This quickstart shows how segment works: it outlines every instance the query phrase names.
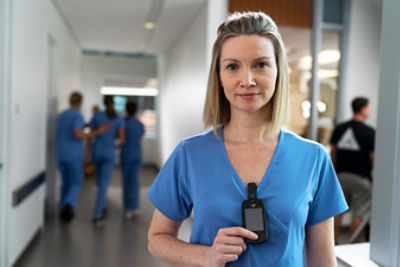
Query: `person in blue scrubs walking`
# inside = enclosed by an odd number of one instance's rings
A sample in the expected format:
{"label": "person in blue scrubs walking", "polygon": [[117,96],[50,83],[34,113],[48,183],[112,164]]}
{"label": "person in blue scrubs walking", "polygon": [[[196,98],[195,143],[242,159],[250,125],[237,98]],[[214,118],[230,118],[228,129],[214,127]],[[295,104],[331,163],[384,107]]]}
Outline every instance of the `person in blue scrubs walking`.
{"label": "person in blue scrubs walking", "polygon": [[119,117],[114,108],[113,96],[107,95],[104,98],[105,111],[96,113],[91,120],[90,125],[93,129],[100,129],[103,127],[107,127],[106,131],[96,137],[93,143],[92,152],[92,160],[95,166],[97,177],[98,192],[94,212],[93,223],[96,225],[103,225],[106,217],[106,199],[107,191],[112,175],[115,163],[116,153],[116,139],[118,139],[120,145],[123,145],[125,140],[124,123],[123,119]]}
{"label": "person in blue scrubs walking", "polygon": [[56,136],[56,149],[58,161],[58,166],[60,170],[62,181],[61,190],[60,215],[60,219],[68,224],[73,218],[78,196],[80,192],[83,178],[83,139],[91,136],[90,134],[84,132],[84,121],[80,111],[83,98],[79,92],[73,92],[70,96],[69,100],[70,106],[68,109],[59,114],[56,121],[57,125]]}
{"label": "person in blue scrubs walking", "polygon": [[[288,94],[288,67],[283,43],[277,27],[270,17],[261,12],[232,13],[218,28],[218,35],[214,45],[203,117],[206,127],[212,126],[213,130],[182,140],[165,163],[148,192],[148,197],[156,209],[148,232],[149,250],[153,255],[170,264],[182,266],[249,266],[253,267],[282,266],[336,266],[333,236],[333,217],[343,212],[348,208],[328,154],[320,144],[300,137],[282,128],[286,118]],[[253,227],[266,230],[268,238],[261,244],[252,244],[245,240],[258,240],[257,234],[245,228],[242,222],[242,204],[255,196],[264,207],[258,217],[266,218],[266,224],[257,222]],[[179,241],[178,234],[181,224],[193,211],[194,215],[190,242]],[[256,192],[249,194],[246,188],[249,183],[257,184]]]}
{"label": "person in blue scrubs walking", "polygon": [[121,152],[121,160],[123,176],[123,189],[124,217],[129,219],[135,216],[139,207],[139,187],[138,178],[142,160],[142,152],[141,141],[144,134],[144,125],[136,118],[137,110],[137,104],[134,102],[128,102],[126,105],[126,110],[127,116],[125,121],[126,141]]}

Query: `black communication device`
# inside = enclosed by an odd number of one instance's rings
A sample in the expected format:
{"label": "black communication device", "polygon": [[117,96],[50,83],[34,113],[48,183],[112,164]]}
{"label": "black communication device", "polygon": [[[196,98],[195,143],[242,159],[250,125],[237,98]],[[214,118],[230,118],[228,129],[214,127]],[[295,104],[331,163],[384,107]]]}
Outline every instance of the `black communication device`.
{"label": "black communication device", "polygon": [[257,244],[265,242],[267,240],[268,236],[265,211],[263,202],[257,198],[256,194],[257,186],[255,183],[248,183],[248,199],[242,203],[242,220],[244,228],[245,228],[257,234],[259,239],[253,240],[246,238],[245,237],[245,241],[250,244]]}

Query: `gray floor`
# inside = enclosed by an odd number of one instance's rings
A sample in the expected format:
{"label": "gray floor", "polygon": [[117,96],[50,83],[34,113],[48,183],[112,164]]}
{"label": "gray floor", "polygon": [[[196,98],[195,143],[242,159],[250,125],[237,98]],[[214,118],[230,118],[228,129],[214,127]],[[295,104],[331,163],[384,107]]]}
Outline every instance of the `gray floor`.
{"label": "gray floor", "polygon": [[[133,220],[125,220],[122,216],[121,185],[121,173],[117,166],[109,189],[107,201],[108,205],[108,216],[104,227],[94,227],[91,222],[96,191],[93,178],[86,179],[77,206],[76,217],[70,225],[65,225],[60,222],[56,215],[46,217],[46,222],[44,227],[37,235],[17,262],[14,267],[88,267],[94,266],[99,267],[117,266],[158,267],[168,266],[151,256],[147,249],[147,232],[154,209],[145,194],[158,172],[152,167],[143,167],[140,174],[141,191],[140,216]],[[191,219],[183,222],[179,235],[180,239],[188,241],[191,229]],[[343,231],[339,239],[341,243],[349,237],[347,231]],[[339,261],[338,266],[347,266]]]}
{"label": "gray floor", "polygon": [[108,194],[108,214],[106,225],[102,227],[94,227],[91,222],[96,191],[93,179],[86,179],[78,203],[75,220],[69,225],[61,224],[56,216],[47,216],[45,226],[36,236],[22,256],[14,266],[19,267],[67,267],[94,266],[98,267],[117,266],[137,266],[160,267],[166,265],[153,258],[147,250],[147,231],[154,209],[147,199],[146,192],[156,175],[156,170],[151,168],[143,168],[140,174],[141,192],[141,212],[139,217],[134,220],[125,220],[122,216],[120,176],[120,171],[117,167]]}

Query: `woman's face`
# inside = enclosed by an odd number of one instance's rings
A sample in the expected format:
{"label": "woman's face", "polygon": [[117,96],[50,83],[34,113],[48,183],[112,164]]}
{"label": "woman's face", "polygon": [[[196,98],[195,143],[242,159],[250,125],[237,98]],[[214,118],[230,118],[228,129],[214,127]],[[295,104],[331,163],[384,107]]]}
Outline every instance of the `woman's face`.
{"label": "woman's face", "polygon": [[225,95],[230,104],[231,109],[231,113],[238,112],[254,113],[255,112],[265,112],[266,105],[271,99],[274,93],[277,75],[277,64],[275,58],[273,43],[269,38],[257,35],[240,35],[226,40],[223,44],[221,49],[220,66],[220,77],[222,86],[223,86]]}

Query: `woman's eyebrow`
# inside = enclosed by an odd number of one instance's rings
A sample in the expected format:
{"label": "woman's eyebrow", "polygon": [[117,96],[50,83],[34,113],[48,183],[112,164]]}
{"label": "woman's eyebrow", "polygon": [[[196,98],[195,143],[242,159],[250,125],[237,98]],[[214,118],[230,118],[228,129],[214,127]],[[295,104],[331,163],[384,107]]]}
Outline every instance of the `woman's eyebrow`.
{"label": "woman's eyebrow", "polygon": [[[261,60],[266,59],[272,59],[275,57],[271,56],[262,56],[264,57],[259,57],[252,60],[253,61]],[[239,60],[232,58],[224,58],[226,59],[222,59],[221,62],[223,62],[228,61],[239,62]]]}
{"label": "woman's eyebrow", "polygon": [[232,58],[226,58],[221,61],[221,62],[230,61],[238,62],[239,60]]}
{"label": "woman's eyebrow", "polygon": [[275,57],[269,56],[262,56],[264,57],[260,57],[253,60],[253,61],[265,59],[272,59]]}

